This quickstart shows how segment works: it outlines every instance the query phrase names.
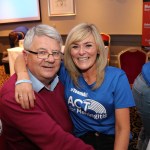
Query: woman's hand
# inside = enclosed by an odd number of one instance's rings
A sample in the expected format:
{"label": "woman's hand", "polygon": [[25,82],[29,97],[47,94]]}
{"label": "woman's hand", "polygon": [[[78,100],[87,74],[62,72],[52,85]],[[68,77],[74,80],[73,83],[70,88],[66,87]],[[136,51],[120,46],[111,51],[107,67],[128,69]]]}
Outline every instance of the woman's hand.
{"label": "woman's hand", "polygon": [[32,86],[32,84],[28,83],[19,83],[21,84],[17,84],[15,88],[15,98],[17,102],[18,103],[20,104],[22,108],[26,109],[33,108],[34,106],[35,97],[34,92]]}
{"label": "woman's hand", "polygon": [[[15,88],[15,98],[17,102],[18,103],[20,104],[22,108],[27,109],[32,108],[34,107],[34,103],[35,97],[34,92],[32,86],[32,84],[30,83],[23,82],[18,84],[17,84]],[[23,54],[21,54],[16,58],[15,63],[15,71],[17,75],[17,80],[30,80],[26,66],[26,62],[23,56]]]}

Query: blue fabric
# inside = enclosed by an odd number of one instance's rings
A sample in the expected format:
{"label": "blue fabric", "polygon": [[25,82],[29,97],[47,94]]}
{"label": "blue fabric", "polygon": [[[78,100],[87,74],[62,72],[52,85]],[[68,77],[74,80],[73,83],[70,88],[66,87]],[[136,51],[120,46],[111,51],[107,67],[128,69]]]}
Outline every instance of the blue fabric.
{"label": "blue fabric", "polygon": [[146,149],[148,145],[149,141],[149,137],[145,135],[145,132],[143,127],[142,127],[140,132],[139,135],[138,139],[137,148],[139,150],[148,150],[150,149]]}
{"label": "blue fabric", "polygon": [[29,29],[27,27],[23,26],[20,26],[16,28],[12,31],[15,32],[23,32],[25,35]]}
{"label": "blue fabric", "polygon": [[135,105],[130,87],[128,80],[125,74],[125,72],[120,69],[113,67],[107,67],[105,71],[105,78],[102,85],[97,89],[93,91],[91,91],[91,87],[94,85],[88,85],[85,80],[81,76],[79,79],[79,83],[81,87],[81,88],[76,87],[73,83],[67,71],[62,64],[59,74],[59,78],[63,83],[65,87],[65,99],[68,106],[71,117],[74,124],[74,133],[76,136],[80,136],[84,134],[89,131],[97,131],[106,134],[115,134],[115,109],[124,108],[135,106]]}
{"label": "blue fabric", "polygon": [[149,62],[145,64],[144,65],[142,68],[142,73],[143,77],[148,85],[150,86],[150,62]]}
{"label": "blue fabric", "polygon": [[136,105],[139,115],[140,114],[143,124],[145,131],[146,129],[146,133],[149,137],[150,135],[150,126],[149,128],[150,124],[150,88],[145,81],[141,73],[135,80],[133,85],[132,90]]}
{"label": "blue fabric", "polygon": [[139,135],[137,148],[141,150],[145,150],[148,144],[148,142],[150,138],[150,62],[147,62],[142,68],[142,72],[135,80],[132,89],[133,94],[137,109],[140,116],[143,124],[143,129],[142,127],[141,131]]}

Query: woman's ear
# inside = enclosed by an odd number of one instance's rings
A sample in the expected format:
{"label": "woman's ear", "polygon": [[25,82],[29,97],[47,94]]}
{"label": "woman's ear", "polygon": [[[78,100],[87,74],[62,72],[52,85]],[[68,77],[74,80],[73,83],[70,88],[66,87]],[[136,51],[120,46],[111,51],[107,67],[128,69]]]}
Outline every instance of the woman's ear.
{"label": "woman's ear", "polygon": [[100,50],[98,48],[97,52],[98,56],[100,54]]}

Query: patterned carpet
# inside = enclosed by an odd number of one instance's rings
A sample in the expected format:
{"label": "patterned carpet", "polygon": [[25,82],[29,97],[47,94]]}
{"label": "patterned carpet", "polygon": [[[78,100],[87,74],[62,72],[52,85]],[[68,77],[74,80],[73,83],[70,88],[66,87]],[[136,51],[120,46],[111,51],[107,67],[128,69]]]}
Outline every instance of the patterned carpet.
{"label": "patterned carpet", "polygon": [[136,107],[132,108],[131,107],[130,111],[131,129],[132,137],[133,137],[130,143],[131,150],[137,150],[136,147],[139,133],[141,129],[141,125],[142,126],[141,120],[137,112]]}
{"label": "patterned carpet", "polygon": [[0,68],[0,88],[6,80],[10,77],[8,73],[7,75],[5,72],[5,69],[3,65],[1,65]]}
{"label": "patterned carpet", "polygon": [[[139,115],[137,113],[136,108],[131,108],[130,112],[131,118],[130,116],[131,120],[131,130],[133,138],[131,142],[130,141],[130,145],[131,149],[129,150],[137,150],[136,147],[138,136],[139,133],[142,125]],[[10,77],[9,75],[5,73],[5,69],[3,65],[1,65],[0,68],[0,88],[6,80]]]}

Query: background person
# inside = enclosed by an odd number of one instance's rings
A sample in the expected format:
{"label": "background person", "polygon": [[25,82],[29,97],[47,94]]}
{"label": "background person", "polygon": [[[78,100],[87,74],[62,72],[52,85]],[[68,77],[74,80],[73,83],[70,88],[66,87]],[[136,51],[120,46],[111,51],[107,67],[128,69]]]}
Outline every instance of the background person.
{"label": "background person", "polygon": [[23,26],[20,26],[14,29],[14,30],[9,33],[9,39],[10,47],[13,48],[14,47],[18,44],[19,40],[25,39],[24,38],[26,34],[29,29],[27,27]]}
{"label": "background person", "polygon": [[148,145],[148,143],[150,139],[150,62],[147,63],[143,65],[145,66],[142,67],[142,71],[135,80],[133,86],[132,90],[134,98],[138,112],[142,120],[143,126],[139,135],[137,148],[140,150],[150,150],[150,143],[149,145],[149,149],[146,149]]}
{"label": "background person", "polygon": [[[62,41],[61,37],[57,31],[53,28],[49,26],[45,25],[39,25],[34,27],[28,31],[25,37],[24,44],[24,57],[27,65],[28,71],[31,81],[27,80],[23,80],[26,82],[32,83],[36,100],[36,103],[34,109],[28,110],[23,109],[16,103],[15,98],[15,90],[16,74],[10,77],[10,79],[5,83],[0,92],[0,111],[3,127],[3,134],[5,137],[7,144],[7,149],[10,150],[73,150],[77,150],[81,149],[86,150],[93,150],[92,146],[89,146],[84,143],[80,139],[76,138],[72,135],[72,125],[64,99],[64,88],[57,75],[60,66],[61,60],[61,49]],[[19,96],[22,98],[22,95]]]}
{"label": "background person", "polygon": [[[118,68],[107,66],[107,57],[105,47],[102,39],[97,28],[92,24],[83,23],[74,27],[70,32],[67,37],[65,45],[64,56],[64,66],[62,62],[61,67],[59,73],[59,77],[65,87],[65,98],[69,111],[71,117],[74,125],[74,134],[81,139],[87,143],[92,145],[97,150],[127,150],[128,148],[130,132],[130,124],[129,107],[135,106],[129,83],[127,78],[125,72]],[[16,100],[22,103],[24,108],[33,107],[33,100],[32,91],[28,90],[29,85],[27,83],[23,83],[16,86]],[[25,70],[25,64],[22,58],[18,58],[18,63],[16,63],[16,68],[19,80],[24,78],[28,75],[24,72]],[[18,96],[21,93],[25,96],[20,100]],[[19,67],[19,63],[21,63],[23,67]]]}

